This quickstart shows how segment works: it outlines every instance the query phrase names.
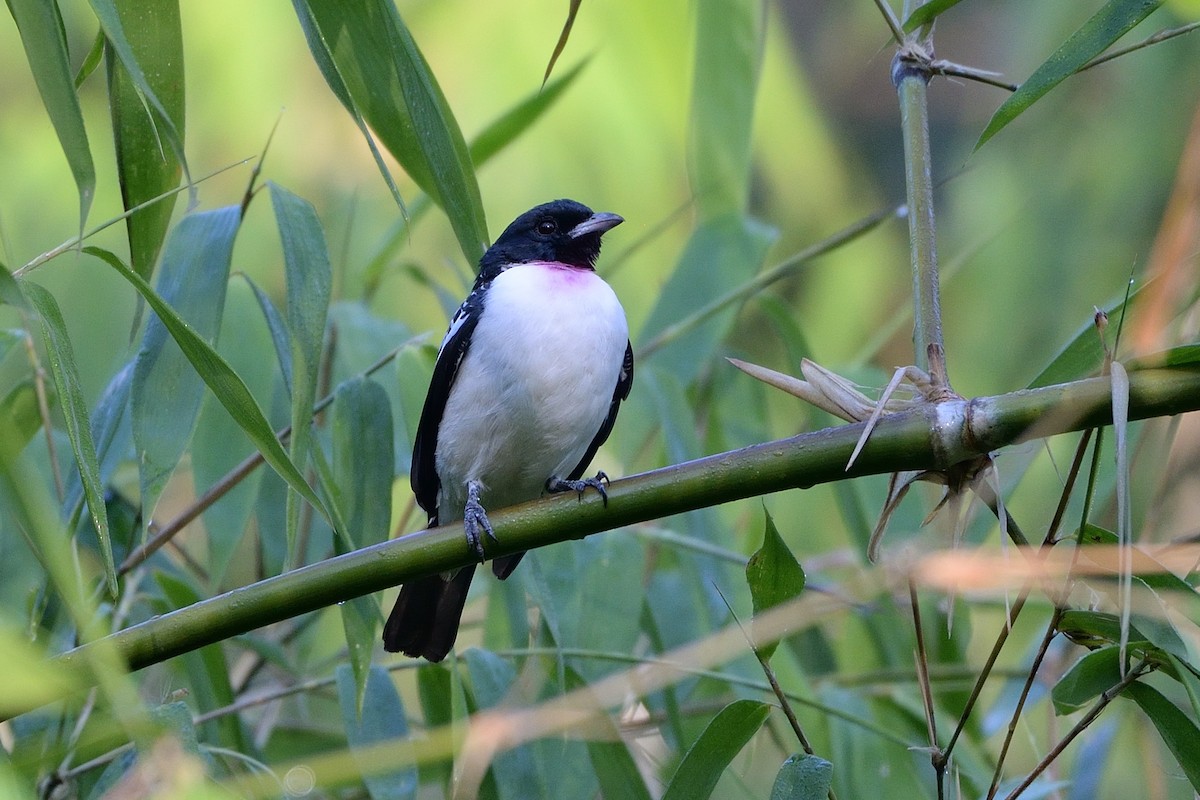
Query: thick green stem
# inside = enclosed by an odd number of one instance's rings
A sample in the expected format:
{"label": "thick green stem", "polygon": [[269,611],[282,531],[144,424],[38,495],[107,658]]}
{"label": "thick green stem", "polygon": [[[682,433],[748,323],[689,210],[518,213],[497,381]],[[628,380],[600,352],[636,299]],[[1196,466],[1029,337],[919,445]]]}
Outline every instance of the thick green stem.
{"label": "thick green stem", "polygon": [[[968,401],[949,401],[882,417],[851,470],[844,467],[862,432],[862,423],[831,428],[711,456],[612,482],[607,506],[592,492],[579,501],[573,494],[554,496],[489,514],[500,541],[489,550],[488,557],[522,551],[678,513],[778,491],[864,475],[940,468],[1017,442],[1111,423],[1111,388],[1109,378],[1094,379]],[[114,633],[102,641],[135,670],[249,631],[422,576],[454,569],[474,560],[460,523],[413,534],[301,568],[227,593]],[[1200,409],[1200,367],[1134,371],[1130,376],[1130,420]],[[71,666],[83,664],[94,643],[63,654],[59,660]]]}

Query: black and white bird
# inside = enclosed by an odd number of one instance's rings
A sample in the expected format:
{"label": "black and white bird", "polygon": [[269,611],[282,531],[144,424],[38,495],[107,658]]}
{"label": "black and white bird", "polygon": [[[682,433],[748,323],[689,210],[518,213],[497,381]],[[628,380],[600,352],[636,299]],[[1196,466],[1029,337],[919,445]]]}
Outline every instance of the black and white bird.
{"label": "black and white bird", "polygon": [[[604,495],[603,475],[582,479],[598,449],[610,435],[621,402],[630,394],[634,360],[624,311],[611,287],[593,271],[604,233],[624,220],[614,213],[598,213],[572,200],[558,200],[535,207],[517,218],[485,253],[472,291],[456,312],[440,348],[416,436],[410,478],[419,505],[428,513],[430,527],[462,519],[470,545],[483,561],[483,536],[495,538],[485,510],[534,499],[544,492],[598,490]],[[440,662],[453,647],[475,566],[448,576],[434,575],[405,583],[384,627],[384,649]],[[501,580],[509,576],[524,553],[493,559],[492,570]]]}

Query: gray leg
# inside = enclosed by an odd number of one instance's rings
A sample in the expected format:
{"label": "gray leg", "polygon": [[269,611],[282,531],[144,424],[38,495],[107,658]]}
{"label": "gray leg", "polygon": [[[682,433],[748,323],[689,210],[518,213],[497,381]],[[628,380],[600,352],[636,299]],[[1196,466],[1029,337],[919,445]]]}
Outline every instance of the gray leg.
{"label": "gray leg", "polygon": [[464,510],[464,525],[467,541],[481,562],[486,559],[480,530],[486,533],[489,538],[496,541],[493,528],[479,499],[481,484],[477,481],[468,481],[468,498]]}
{"label": "gray leg", "polygon": [[593,488],[601,495],[604,505],[607,505],[608,497],[606,489],[606,485],[609,480],[607,475],[603,471],[599,471],[595,477],[579,480],[567,480],[556,477],[549,478],[544,486],[549,493],[559,493],[569,491],[575,491],[581,500],[586,488]]}

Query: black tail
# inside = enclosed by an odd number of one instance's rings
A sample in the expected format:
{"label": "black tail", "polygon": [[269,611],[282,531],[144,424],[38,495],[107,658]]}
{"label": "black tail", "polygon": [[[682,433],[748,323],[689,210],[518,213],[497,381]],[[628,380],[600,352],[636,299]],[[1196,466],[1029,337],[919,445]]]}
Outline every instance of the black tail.
{"label": "black tail", "polygon": [[423,657],[432,662],[439,662],[446,656],[454,645],[469,588],[475,571],[475,565],[461,568],[449,581],[436,574],[404,584],[384,628],[383,635],[384,649],[389,652],[399,652],[412,657]]}

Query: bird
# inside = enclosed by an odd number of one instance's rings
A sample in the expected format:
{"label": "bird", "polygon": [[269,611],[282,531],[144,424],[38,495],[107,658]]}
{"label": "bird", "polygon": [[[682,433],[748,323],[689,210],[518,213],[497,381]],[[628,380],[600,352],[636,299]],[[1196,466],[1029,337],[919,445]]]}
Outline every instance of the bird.
{"label": "bird", "polygon": [[[517,217],[482,256],[473,288],[453,316],[438,353],[414,442],[410,481],[417,503],[428,515],[430,527],[462,520],[470,548],[484,562],[484,537],[496,539],[486,508],[499,508],[539,497],[543,493],[598,491],[607,505],[606,474],[583,477],[597,451],[610,435],[621,404],[629,395],[633,379],[633,355],[625,313],[613,289],[594,270],[603,234],[625,221],[615,213],[597,212],[574,200],[560,199],[537,206]],[[384,649],[438,663],[453,649],[475,564],[453,572],[406,581],[384,626]],[[501,580],[511,575],[524,552],[494,558],[491,570]]]}

